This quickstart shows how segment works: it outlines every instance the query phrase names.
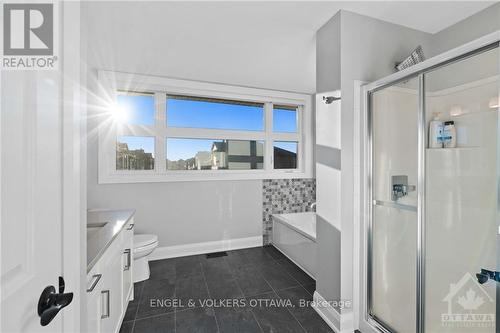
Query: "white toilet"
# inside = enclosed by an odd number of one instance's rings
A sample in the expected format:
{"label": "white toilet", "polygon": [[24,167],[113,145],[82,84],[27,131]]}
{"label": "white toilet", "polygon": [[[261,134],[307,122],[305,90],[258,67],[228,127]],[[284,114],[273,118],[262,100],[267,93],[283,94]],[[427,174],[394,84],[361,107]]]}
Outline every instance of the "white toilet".
{"label": "white toilet", "polygon": [[148,260],[147,256],[152,253],[154,249],[158,246],[158,240],[157,235],[147,234],[138,234],[134,236],[134,249],[133,256],[134,260],[133,273],[133,281],[134,283],[142,281],[149,279],[150,275]]}

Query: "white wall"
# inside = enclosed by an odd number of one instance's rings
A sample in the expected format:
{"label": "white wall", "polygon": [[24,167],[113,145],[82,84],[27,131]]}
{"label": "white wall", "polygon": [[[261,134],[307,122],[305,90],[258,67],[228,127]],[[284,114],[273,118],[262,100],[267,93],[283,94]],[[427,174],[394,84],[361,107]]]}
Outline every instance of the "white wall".
{"label": "white wall", "polygon": [[[340,244],[332,244],[339,239],[333,236],[328,245],[320,246],[318,257],[332,256],[340,251],[340,270],[325,270],[326,274],[317,281],[318,291],[325,299],[332,299],[353,300],[353,244],[354,164],[354,80],[368,82],[392,73],[396,62],[402,60],[418,45],[422,45],[425,50],[429,48],[430,34],[345,11],[341,11],[336,17],[319,30],[317,38],[318,42],[338,44],[340,49],[340,59],[332,59],[333,50],[328,51],[329,46],[324,53],[331,56],[319,57],[317,82],[317,86],[323,89],[337,89],[338,82],[340,82],[342,99],[341,104],[341,143],[340,218],[336,229],[341,233]],[[317,197],[318,202],[327,201],[319,191]],[[339,61],[340,65],[336,67],[323,62]],[[335,285],[340,278],[340,293]],[[318,45],[318,52],[326,47]],[[323,159],[317,152],[317,160]],[[330,130],[335,130],[333,123]],[[322,76],[328,79],[321,79],[320,72]],[[340,67],[340,73],[335,69]],[[343,312],[350,312],[349,308]]]}
{"label": "white wall", "polygon": [[492,32],[500,30],[500,3],[496,3],[480,12],[465,19],[433,35],[431,53],[428,55],[433,56],[441,53],[471,41]]}
{"label": "white wall", "polygon": [[[158,235],[160,246],[172,246],[239,238],[262,236],[262,180],[234,181],[173,182],[117,184],[98,184],[98,146],[97,127],[99,123],[99,117],[93,116],[93,110],[89,107],[87,155],[87,192],[88,208],[136,208],[136,233],[152,233]],[[95,97],[99,94],[96,82],[96,70],[88,70],[89,92],[88,99],[89,105],[99,105]]]}
{"label": "white wall", "polygon": [[307,10],[307,3],[290,6],[261,2],[258,6],[251,3],[170,1],[113,1],[107,2],[89,1],[84,3],[89,19],[87,26],[92,46],[89,50],[89,61],[98,68],[127,72],[262,88],[309,93],[315,93],[315,34],[318,23],[313,24],[302,20],[300,8]]}
{"label": "white wall", "polygon": [[[98,184],[98,135],[99,117],[93,116],[94,111],[90,106],[88,119],[87,166],[87,192],[88,208],[136,208],[136,233],[152,233],[158,235],[160,246],[171,246],[231,239],[262,236],[262,180],[236,181],[172,182],[116,184]],[[88,105],[99,105],[97,97],[100,93],[97,83],[97,71],[93,69],[88,71]]]}
{"label": "white wall", "polygon": [[[87,42],[84,48],[87,53],[89,105],[95,105],[99,90],[96,80],[97,69],[101,69],[255,87],[300,92],[315,92],[315,40],[314,31],[300,24],[290,30],[283,29],[267,30],[274,12],[255,13],[256,7],[249,6],[246,12],[240,5],[227,3],[138,2],[84,2],[82,23]],[[160,246],[169,246],[258,236],[262,235],[262,180],[125,184],[98,185],[97,180],[97,148],[96,121],[90,113],[88,124],[88,208],[136,208],[137,233],[153,233],[158,235]],[[239,36],[226,28],[238,26],[248,27]],[[193,23],[204,26],[203,34],[192,29]],[[293,20],[293,16],[280,19]]]}
{"label": "white wall", "polygon": [[[393,73],[395,62],[403,59],[418,45],[423,45],[424,53],[429,57],[472,40],[500,28],[499,3],[476,15],[453,26],[435,35],[421,32],[345,11],[340,12],[340,45],[340,74],[329,64],[317,64],[318,71],[317,86],[323,90],[329,90],[321,86],[320,81],[335,85],[337,80],[341,80],[342,100],[342,108],[341,195],[341,272],[336,272],[341,278],[341,299],[353,299],[353,278],[355,270],[352,265],[353,261],[353,224],[354,220],[353,201],[360,198],[354,198],[354,176],[353,172],[354,160],[354,126],[353,112],[355,105],[354,84],[356,80],[369,82]],[[318,33],[329,31],[330,36],[317,37],[318,42],[337,44],[339,32],[334,28],[330,29],[323,27]],[[322,285],[336,281],[338,277],[334,276],[324,281],[318,281],[318,291],[322,288],[325,292],[329,289]],[[319,77],[320,72],[322,76],[337,75],[336,79],[330,78],[328,82]],[[318,57],[318,61],[339,61],[326,57]],[[322,72],[320,68],[328,69],[328,73]],[[318,45],[318,50],[326,47]],[[332,20],[326,24],[332,25]],[[321,295],[327,298],[331,295]],[[330,89],[337,88],[333,85]]]}
{"label": "white wall", "polygon": [[341,249],[341,258],[342,266],[341,271],[342,299],[353,299],[353,230],[354,213],[353,209],[354,191],[354,145],[354,97],[354,80],[369,82],[393,73],[395,63],[404,59],[416,46],[421,45],[427,51],[430,47],[430,34],[349,12],[343,11],[341,21],[342,46],[341,50],[342,68],[341,74],[342,96],[342,166],[342,181],[341,196],[342,200],[341,217],[342,242]]}
{"label": "white wall", "polygon": [[316,35],[316,92],[320,93],[330,91],[339,90],[341,86],[340,78],[341,52],[341,36],[340,31],[341,13],[340,11],[319,29]]}
{"label": "white wall", "polygon": [[88,145],[88,208],[125,208],[129,207],[137,209],[135,222],[137,233],[153,233],[158,235],[160,246],[170,246],[238,238],[254,237],[262,235],[262,181],[217,181],[195,182],[116,184],[97,185],[97,144],[93,138]]}
{"label": "white wall", "polygon": [[316,95],[316,166],[317,238],[316,242],[318,247],[317,254],[319,264],[317,271],[317,291],[329,301],[338,301],[340,297],[340,240],[341,233],[340,216],[341,162],[340,158],[341,138],[341,103],[340,99],[327,105],[323,100],[323,96],[329,96],[340,97],[340,91],[333,91]]}

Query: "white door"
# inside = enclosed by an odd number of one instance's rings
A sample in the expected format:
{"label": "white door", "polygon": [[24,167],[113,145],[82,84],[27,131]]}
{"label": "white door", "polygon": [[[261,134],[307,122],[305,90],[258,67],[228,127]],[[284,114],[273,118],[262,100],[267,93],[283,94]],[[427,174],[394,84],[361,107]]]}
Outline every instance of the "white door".
{"label": "white door", "polygon": [[58,291],[58,278],[62,273],[62,123],[61,115],[59,71],[27,71],[1,72],[1,107],[0,122],[1,176],[0,180],[1,196],[1,232],[0,305],[1,309],[0,332],[62,332],[62,316],[64,309],[46,326],[41,326],[37,308],[40,295],[46,286],[53,285]]}

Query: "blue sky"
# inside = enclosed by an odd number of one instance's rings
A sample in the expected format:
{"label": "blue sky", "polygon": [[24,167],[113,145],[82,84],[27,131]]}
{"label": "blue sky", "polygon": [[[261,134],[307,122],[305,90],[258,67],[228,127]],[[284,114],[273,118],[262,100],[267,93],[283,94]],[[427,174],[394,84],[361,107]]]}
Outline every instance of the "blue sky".
{"label": "blue sky", "polygon": [[263,107],[228,104],[174,99],[167,99],[167,126],[172,127],[184,127],[201,128],[222,129],[243,130],[260,131],[264,130],[264,114]]}
{"label": "blue sky", "polygon": [[[183,127],[239,130],[264,131],[264,107],[194,101],[168,98],[167,103],[167,125],[171,127]],[[118,105],[127,113],[127,123],[142,125],[153,125],[155,112],[154,99],[153,95],[118,95]],[[199,151],[209,151],[214,140],[196,139],[169,139],[167,145],[169,160],[186,159],[192,157]],[[297,132],[296,112],[287,110],[275,109],[273,113],[273,132]],[[119,141],[127,143],[130,149],[143,149],[154,154],[154,137],[119,137]],[[276,142],[275,145],[287,150],[297,152],[296,143],[284,142]]]}
{"label": "blue sky", "polygon": [[274,146],[282,149],[287,150],[291,152],[297,153],[297,142],[275,141],[273,144]]}
{"label": "blue sky", "polygon": [[118,95],[117,101],[120,108],[126,112],[127,116],[127,122],[132,124],[145,125],[154,125],[155,110],[154,99],[154,95]]}

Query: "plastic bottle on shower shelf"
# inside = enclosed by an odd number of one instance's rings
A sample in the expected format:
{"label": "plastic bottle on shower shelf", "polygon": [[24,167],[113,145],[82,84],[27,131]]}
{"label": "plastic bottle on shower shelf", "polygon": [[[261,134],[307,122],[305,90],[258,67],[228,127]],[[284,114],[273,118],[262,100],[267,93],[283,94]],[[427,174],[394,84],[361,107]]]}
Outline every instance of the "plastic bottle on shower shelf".
{"label": "plastic bottle on shower shelf", "polygon": [[433,113],[434,116],[430,123],[429,128],[429,148],[442,148],[443,146],[443,134],[444,128],[443,121],[440,120],[441,113]]}
{"label": "plastic bottle on shower shelf", "polygon": [[455,148],[457,144],[457,139],[456,128],[454,122],[455,121],[446,121],[445,123],[444,121],[443,140],[445,149],[446,148]]}

